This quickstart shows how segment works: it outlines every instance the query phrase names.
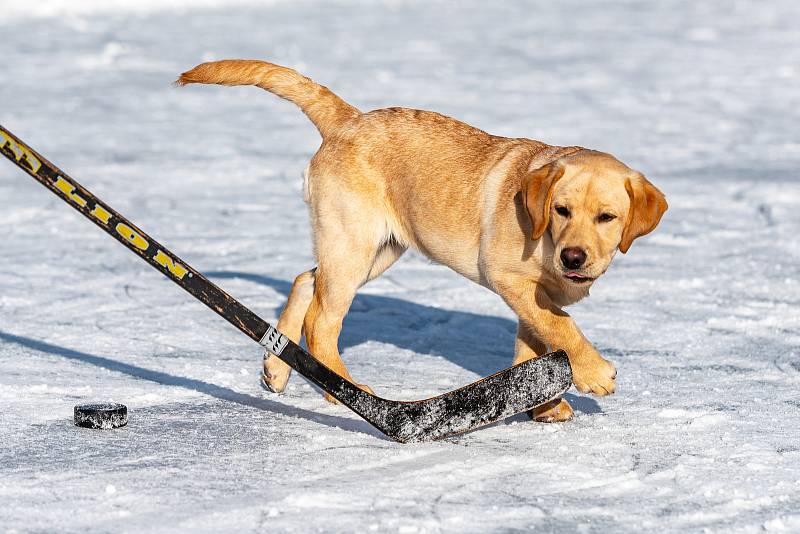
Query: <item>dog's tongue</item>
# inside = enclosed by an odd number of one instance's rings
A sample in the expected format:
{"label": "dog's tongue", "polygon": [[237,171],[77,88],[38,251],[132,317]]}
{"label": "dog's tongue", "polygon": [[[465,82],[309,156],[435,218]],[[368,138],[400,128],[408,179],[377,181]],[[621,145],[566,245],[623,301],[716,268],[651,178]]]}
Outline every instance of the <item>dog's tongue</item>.
{"label": "dog's tongue", "polygon": [[587,277],[575,272],[570,272],[565,275],[565,276],[572,279],[582,280],[587,278]]}

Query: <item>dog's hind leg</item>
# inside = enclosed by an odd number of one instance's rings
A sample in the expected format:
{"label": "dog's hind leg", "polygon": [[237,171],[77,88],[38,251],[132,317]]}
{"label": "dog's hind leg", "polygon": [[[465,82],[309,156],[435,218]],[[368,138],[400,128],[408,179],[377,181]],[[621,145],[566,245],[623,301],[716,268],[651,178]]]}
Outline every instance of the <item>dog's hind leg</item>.
{"label": "dog's hind leg", "polygon": [[[547,346],[531,332],[520,323],[518,327],[517,335],[515,343],[515,356],[513,362],[515,365],[534,358],[541,356],[547,352]],[[567,401],[561,398],[557,398],[543,405],[537,407],[530,411],[530,415],[536,422],[560,422],[570,420],[573,416],[573,410]]]}
{"label": "dog's hind leg", "polygon": [[[302,334],[303,322],[314,294],[315,268],[300,274],[294,281],[286,304],[281,314],[277,325],[277,329],[298,344]],[[281,393],[285,388],[291,373],[291,368],[276,356],[266,351],[264,357],[262,381],[272,392]],[[395,262],[405,252],[406,247],[393,242],[382,245],[376,254],[366,280],[368,281],[378,277]]]}
{"label": "dog's hind leg", "polygon": [[[360,285],[364,282],[371,264],[366,262],[365,251],[359,251],[354,254],[361,265],[354,269],[352,256],[348,266],[342,268],[330,267],[323,269],[321,265],[316,274],[313,297],[304,321],[306,340],[310,352],[325,365],[344,378],[354,383],[354,381],[342,360],[338,348],[338,340],[344,318]],[[325,398],[333,403],[337,401],[327,393]],[[374,252],[370,251],[368,258],[374,257]],[[359,386],[368,391],[372,391],[365,386]]]}
{"label": "dog's hind leg", "polygon": [[[338,348],[338,340],[344,318],[359,287],[384,272],[406,249],[390,240],[383,214],[371,208],[370,200],[354,195],[349,197],[347,205],[332,203],[325,206],[315,205],[312,213],[315,223],[315,242],[318,267],[315,273],[314,293],[304,321],[304,329],[309,351],[320,361],[347,380],[354,381],[341,358]],[[326,400],[335,401],[332,397],[326,395]]]}
{"label": "dog's hind leg", "polygon": [[[313,296],[314,289],[314,278],[315,268],[297,276],[293,284],[286,303],[277,324],[277,329],[294,342],[299,343],[301,338],[303,321]],[[264,357],[262,381],[273,392],[280,393],[284,391],[292,369],[276,356],[266,350]]]}

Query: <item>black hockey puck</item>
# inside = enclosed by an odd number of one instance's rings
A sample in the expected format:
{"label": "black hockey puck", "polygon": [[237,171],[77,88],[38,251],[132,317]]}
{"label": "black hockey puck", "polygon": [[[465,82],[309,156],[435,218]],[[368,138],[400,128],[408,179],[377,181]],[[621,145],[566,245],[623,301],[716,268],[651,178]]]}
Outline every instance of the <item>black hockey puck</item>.
{"label": "black hockey puck", "polygon": [[127,425],[127,408],[124,404],[101,402],[78,405],[74,407],[74,422],[76,426],[97,429],[112,429]]}

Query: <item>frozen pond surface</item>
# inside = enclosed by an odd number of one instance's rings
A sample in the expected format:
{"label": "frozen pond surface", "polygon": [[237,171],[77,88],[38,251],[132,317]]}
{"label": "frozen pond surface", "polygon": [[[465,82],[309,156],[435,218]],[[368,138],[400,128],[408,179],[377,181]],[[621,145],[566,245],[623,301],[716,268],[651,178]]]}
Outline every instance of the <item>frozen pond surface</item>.
{"label": "frozen pond surface", "polygon": [[[257,346],[157,274],[8,163],[0,162],[0,521],[6,531],[345,531],[416,532],[555,531],[800,531],[800,180],[800,26],[795,2],[531,3],[387,3],[371,8],[347,2],[251,3],[140,1],[121,11],[87,1],[0,2],[0,122],[268,320],[278,316],[293,276],[313,265],[300,173],[320,141],[311,123],[293,106],[254,88],[170,87],[177,74],[203,60],[233,57],[264,58],[300,69],[362,109],[399,105],[441,111],[494,133],[606,150],[643,172],[666,192],[671,208],[659,229],[618,259],[589,299],[569,309],[586,334],[619,368],[618,394],[601,399],[570,395],[578,417],[562,425],[534,424],[521,417],[441,443],[405,446],[388,442],[344,408],[332,406],[296,375],[284,396],[273,396],[258,386],[261,358]],[[412,400],[452,389],[511,363],[515,317],[495,295],[416,255],[409,255],[360,293],[345,324],[342,353],[354,376],[385,396]],[[101,433],[71,426],[73,404],[97,399],[124,402],[131,412],[128,427]]]}

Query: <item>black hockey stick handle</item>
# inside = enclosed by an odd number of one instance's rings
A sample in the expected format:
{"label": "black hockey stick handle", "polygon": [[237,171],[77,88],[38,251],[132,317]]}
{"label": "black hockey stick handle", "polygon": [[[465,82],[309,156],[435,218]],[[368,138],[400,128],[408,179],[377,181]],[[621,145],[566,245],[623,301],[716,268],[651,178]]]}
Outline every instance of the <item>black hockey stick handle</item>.
{"label": "black hockey stick handle", "polygon": [[0,152],[19,167],[126,247],[254,340],[260,343],[270,325],[144,232],[34,150],[29,147],[0,124]]}

